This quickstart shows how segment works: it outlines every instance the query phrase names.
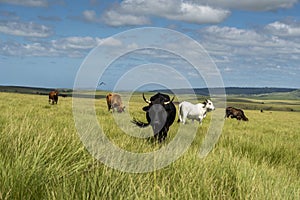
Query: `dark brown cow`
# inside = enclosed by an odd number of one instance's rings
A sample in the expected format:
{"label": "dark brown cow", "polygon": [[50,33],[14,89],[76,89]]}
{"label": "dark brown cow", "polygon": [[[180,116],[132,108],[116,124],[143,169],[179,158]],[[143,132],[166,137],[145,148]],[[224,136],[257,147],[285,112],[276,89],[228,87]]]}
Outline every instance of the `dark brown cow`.
{"label": "dark brown cow", "polygon": [[58,101],[58,97],[59,93],[56,89],[55,91],[51,91],[49,94],[49,104],[52,103],[52,104],[56,103],[57,105]]}
{"label": "dark brown cow", "polygon": [[107,94],[106,98],[108,110],[109,112],[111,108],[113,112],[116,110],[120,113],[125,111],[125,105],[124,107],[121,99],[121,96],[118,94],[112,93],[108,93],[110,94]]}
{"label": "dark brown cow", "polygon": [[243,111],[243,110],[232,107],[228,107],[227,106],[226,111],[225,117],[229,118],[227,117],[236,118],[237,120],[241,120],[248,121],[248,119],[245,115]]}

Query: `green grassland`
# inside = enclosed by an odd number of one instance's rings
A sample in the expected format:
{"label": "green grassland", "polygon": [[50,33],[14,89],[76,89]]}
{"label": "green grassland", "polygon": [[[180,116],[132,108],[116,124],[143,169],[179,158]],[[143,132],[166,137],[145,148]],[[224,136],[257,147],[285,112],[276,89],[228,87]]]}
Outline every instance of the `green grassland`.
{"label": "green grassland", "polygon": [[[75,128],[72,110],[72,97],[59,98],[58,105],[49,105],[47,96],[40,95],[7,93],[0,93],[0,199],[256,199],[299,199],[300,195],[300,111],[300,100],[264,99],[233,96],[228,98],[228,105],[236,106],[245,109],[245,114],[249,118],[248,122],[238,121],[234,119],[226,119],[221,136],[216,146],[205,159],[199,159],[199,149],[210,125],[210,113],[205,119],[201,127],[197,128],[197,134],[190,147],[179,159],[162,169],[147,173],[127,173],[108,167],[92,157],[83,145]],[[154,144],[145,139],[135,138],[124,133],[118,126],[115,119],[122,119],[123,114],[114,115],[107,111],[105,98],[98,98],[95,103],[97,119],[100,125],[112,142],[124,149],[136,152],[151,152],[168,144],[175,136],[180,125],[175,122],[171,127],[167,140],[164,144]],[[129,98],[130,102],[126,107],[126,111],[131,116],[145,121],[145,115],[141,108],[145,105],[140,94],[129,95],[125,93],[121,95]],[[138,131],[142,134],[146,133],[151,128],[139,129],[126,120],[122,121],[125,128],[132,131]],[[186,127],[187,132],[197,125],[190,122]],[[100,91],[97,97],[104,97],[105,93]],[[261,114],[260,109],[265,109]]]}

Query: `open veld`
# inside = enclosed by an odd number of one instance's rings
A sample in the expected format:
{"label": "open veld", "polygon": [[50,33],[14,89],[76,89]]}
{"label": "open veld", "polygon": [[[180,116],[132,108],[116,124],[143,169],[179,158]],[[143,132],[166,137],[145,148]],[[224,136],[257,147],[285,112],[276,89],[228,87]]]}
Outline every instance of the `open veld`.
{"label": "open veld", "polygon": [[[199,149],[210,125],[211,112],[197,130],[196,136],[187,151],[178,159],[162,169],[146,173],[129,173],[110,168],[91,156],[81,141],[75,127],[72,109],[72,97],[60,98],[57,105],[48,105],[48,96],[29,94],[6,93],[2,91],[0,98],[0,199],[256,199],[300,199],[300,100],[294,99],[284,100],[277,98],[269,98],[258,96],[252,98],[236,96],[229,97],[226,104],[244,109],[248,122],[226,119],[218,142],[213,150],[203,160],[199,156]],[[132,137],[124,133],[118,126],[112,114],[106,110],[105,92],[99,92],[95,102],[97,120],[109,139],[118,146],[129,151],[140,152],[151,152],[167,145],[175,136],[180,125],[176,122],[171,126],[167,140],[164,144],[154,144],[145,139]],[[145,121],[145,115],[141,108],[145,105],[140,93],[132,95],[126,112],[140,120]],[[129,121],[123,121],[127,129],[140,131]],[[198,124],[191,123],[184,125],[187,131]],[[117,118],[122,117],[125,113],[117,114]]]}

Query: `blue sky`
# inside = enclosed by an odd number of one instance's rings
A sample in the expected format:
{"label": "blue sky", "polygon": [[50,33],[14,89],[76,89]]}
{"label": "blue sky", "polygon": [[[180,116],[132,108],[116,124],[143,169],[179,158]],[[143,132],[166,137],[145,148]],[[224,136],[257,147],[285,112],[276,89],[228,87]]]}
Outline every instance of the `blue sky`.
{"label": "blue sky", "polygon": [[[147,0],[102,1],[98,0],[82,1],[60,0],[0,0],[0,85],[14,85],[57,88],[72,88],[78,71],[89,54],[91,50],[106,41],[103,48],[107,48],[112,52],[117,51],[124,42],[114,39],[114,35],[136,28],[151,27],[160,27],[170,29],[185,34],[201,44],[215,63],[222,77],[225,86],[256,87],[285,87],[300,88],[300,4],[298,0],[187,0]],[[168,52],[142,50],[115,61],[98,80],[107,83],[99,89],[113,90],[123,73],[128,75],[128,65],[136,66],[141,65],[150,68],[153,62],[153,70],[165,66],[173,66],[188,79],[193,87],[206,87],[203,76],[195,74],[192,67],[186,68],[187,63]],[[177,48],[183,48],[192,53],[193,49],[181,41],[176,41]],[[169,77],[165,75],[164,80],[172,82],[175,75]],[[128,49],[138,44],[133,41],[126,45]],[[173,87],[181,87],[178,81]]]}

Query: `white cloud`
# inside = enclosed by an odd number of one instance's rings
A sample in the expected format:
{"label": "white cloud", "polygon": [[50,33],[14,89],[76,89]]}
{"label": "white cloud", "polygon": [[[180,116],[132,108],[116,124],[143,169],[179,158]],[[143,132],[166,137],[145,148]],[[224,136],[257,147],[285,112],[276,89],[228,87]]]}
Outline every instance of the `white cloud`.
{"label": "white cloud", "polygon": [[233,27],[224,27],[214,26],[210,26],[201,30],[200,31],[204,38],[210,41],[215,41],[219,44],[226,44],[232,46],[239,46],[260,45],[266,41],[266,39],[264,35],[259,34],[253,30],[240,29]]}
{"label": "white cloud", "polygon": [[219,23],[229,16],[230,12],[227,10],[217,9],[207,6],[198,5],[187,3],[181,3],[180,8],[177,12],[166,14],[161,13],[160,16],[175,20],[183,21],[191,23],[201,24],[208,23]]}
{"label": "white cloud", "polygon": [[[277,72],[278,78],[282,75],[286,75],[292,71],[299,71],[300,53],[300,44],[297,37],[282,37],[270,34],[271,33],[259,30],[258,31],[250,29],[241,29],[233,27],[229,27],[209,26],[211,27],[204,28],[200,30],[201,40],[200,42],[216,62],[218,66],[224,73],[228,72],[238,74],[246,80],[239,80],[242,82],[251,82],[251,77],[266,73],[265,69],[267,68]],[[220,58],[226,56],[226,62],[220,62]]]}
{"label": "white cloud", "polygon": [[32,7],[47,7],[48,5],[48,1],[46,0],[0,0],[0,3],[5,3],[17,5]]}
{"label": "white cloud", "polygon": [[106,24],[112,26],[116,26],[135,25],[141,25],[150,24],[150,23],[149,19],[143,16],[138,16],[133,14],[125,13],[121,13],[117,11],[113,10],[109,10],[104,14],[103,19]]}
{"label": "white cloud", "polygon": [[83,14],[83,19],[89,22],[101,22],[101,19],[99,18],[94,10],[85,10],[84,12],[83,10],[82,16]]}
{"label": "white cloud", "polygon": [[144,16],[156,16],[174,20],[184,21],[190,23],[202,24],[205,23],[218,23],[222,21],[230,15],[230,11],[222,9],[210,7],[206,5],[199,5],[194,3],[184,2],[181,0],[153,0],[149,1],[145,0],[124,0],[118,5],[107,11],[104,15],[105,22],[109,25],[115,26],[128,25],[141,25],[149,23],[149,19]]}
{"label": "white cloud", "polygon": [[299,0],[225,0],[227,1],[221,0],[192,0],[193,2],[205,5],[222,8],[225,9],[237,9],[255,11],[261,11],[274,10],[282,8],[289,8],[293,6]]}
{"label": "white cloud", "polygon": [[220,49],[224,49],[225,54],[228,48],[233,49],[230,51],[239,55],[243,54],[246,55],[252,54],[257,55],[263,54],[264,55],[283,53],[299,53],[300,49],[300,45],[296,40],[287,39],[272,35],[262,32],[258,32],[254,30],[243,29],[239,29],[234,27],[227,27],[210,26],[199,31],[203,38],[203,42],[209,50],[211,47],[215,47],[215,43],[220,45],[217,50]]}
{"label": "white cloud", "polygon": [[68,38],[64,38],[57,40],[52,40],[50,45],[56,49],[68,50],[73,49],[81,50],[79,49],[91,49],[98,45],[101,41],[99,38],[85,37],[66,37]]}
{"label": "white cloud", "polygon": [[7,43],[1,43],[0,49],[0,53],[3,55],[16,56],[46,56],[55,55],[55,56],[58,54],[53,54],[49,48],[47,46],[40,43],[24,44],[22,44],[14,42],[9,42]]}
{"label": "white cloud", "polygon": [[299,37],[300,35],[300,24],[298,23],[285,23],[277,21],[272,23],[271,23],[266,26],[265,29],[270,33],[274,35],[285,37]]}
{"label": "white cloud", "polygon": [[274,10],[282,8],[291,8],[298,0],[226,0],[228,1],[220,0],[125,0],[106,11],[103,17],[105,23],[112,26],[133,25],[140,25],[149,24],[149,17],[153,16],[160,17],[172,20],[175,20],[198,24],[208,24],[206,23],[215,24],[224,21],[231,13],[232,9],[248,10],[253,11],[263,11]]}
{"label": "white cloud", "polygon": [[49,57],[54,56],[65,57],[63,56],[72,57],[83,57],[87,55],[89,51],[96,47],[100,44],[107,46],[117,46],[122,44],[121,42],[115,39],[111,38],[99,39],[101,38],[83,37],[67,37],[56,40],[52,40],[49,42],[42,41],[31,43],[27,43],[8,42],[4,42],[0,43],[0,54],[4,55],[15,56],[43,56]]}
{"label": "white cloud", "polygon": [[132,43],[128,45],[127,48],[130,49],[137,49],[138,47],[139,46],[135,43]]}
{"label": "white cloud", "polygon": [[112,37],[110,37],[108,38],[102,39],[100,44],[99,42],[99,44],[107,46],[121,46],[122,44],[122,42],[121,41],[116,39]]}
{"label": "white cloud", "polygon": [[33,37],[48,37],[53,34],[53,32],[51,28],[44,25],[37,24],[32,22],[24,23],[26,22],[12,21],[0,21],[0,32],[6,34],[18,36]]}

